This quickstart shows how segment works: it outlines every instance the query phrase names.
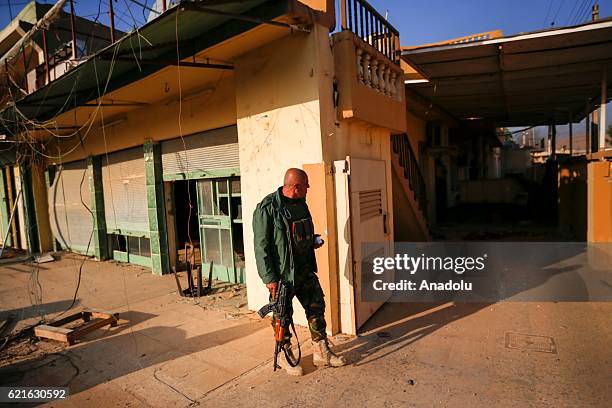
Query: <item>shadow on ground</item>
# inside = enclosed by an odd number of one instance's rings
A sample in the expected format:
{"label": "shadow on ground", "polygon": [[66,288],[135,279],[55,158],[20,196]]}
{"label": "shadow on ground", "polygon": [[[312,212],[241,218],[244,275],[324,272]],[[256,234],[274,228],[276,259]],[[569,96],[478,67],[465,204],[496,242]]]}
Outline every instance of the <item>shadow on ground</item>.
{"label": "shadow on ground", "polygon": [[132,326],[155,317],[156,315],[131,311],[121,314],[120,324],[116,327],[108,329],[102,336],[98,330],[88,335],[83,342],[58,352],[41,357],[19,362],[0,368],[0,386],[55,386],[70,387],[70,394],[75,394],[105,382],[169,361],[214,347],[252,334],[261,328],[259,321],[251,321],[198,335],[187,337],[186,331],[178,327],[156,326],[132,330]]}

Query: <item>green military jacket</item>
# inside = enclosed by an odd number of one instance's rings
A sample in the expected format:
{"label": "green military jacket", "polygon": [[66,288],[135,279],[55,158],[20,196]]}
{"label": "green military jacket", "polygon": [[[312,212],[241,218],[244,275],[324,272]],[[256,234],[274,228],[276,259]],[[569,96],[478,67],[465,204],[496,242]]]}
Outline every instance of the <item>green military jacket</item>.
{"label": "green military jacket", "polygon": [[[258,273],[264,283],[277,282],[280,278],[293,283],[295,279],[295,271],[291,243],[291,238],[289,229],[283,214],[284,203],[281,197],[282,186],[276,191],[266,196],[257,206],[253,214],[254,248]],[[317,271],[314,248],[307,252],[313,267],[313,273]]]}

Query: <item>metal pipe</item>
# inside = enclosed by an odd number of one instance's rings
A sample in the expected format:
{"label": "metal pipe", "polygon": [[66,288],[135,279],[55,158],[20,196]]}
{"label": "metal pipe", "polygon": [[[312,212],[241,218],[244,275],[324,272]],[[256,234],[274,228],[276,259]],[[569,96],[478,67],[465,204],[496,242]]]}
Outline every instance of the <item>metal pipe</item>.
{"label": "metal pipe", "polygon": [[606,115],[607,93],[607,69],[604,68],[602,72],[601,87],[600,111],[599,130],[599,150],[605,151],[606,147]]}
{"label": "metal pipe", "polygon": [[115,41],[114,19],[114,17],[113,5],[112,4],[113,0],[107,0],[109,1],[109,5],[110,25],[110,29],[111,43],[114,43]]}
{"label": "metal pipe", "polygon": [[162,0],[162,10],[164,13],[167,9],[166,0]]}
{"label": "metal pipe", "polygon": [[72,51],[72,58],[76,60],[77,58],[77,50],[76,37],[75,20],[74,5],[74,1],[70,0],[70,23],[71,29]]}

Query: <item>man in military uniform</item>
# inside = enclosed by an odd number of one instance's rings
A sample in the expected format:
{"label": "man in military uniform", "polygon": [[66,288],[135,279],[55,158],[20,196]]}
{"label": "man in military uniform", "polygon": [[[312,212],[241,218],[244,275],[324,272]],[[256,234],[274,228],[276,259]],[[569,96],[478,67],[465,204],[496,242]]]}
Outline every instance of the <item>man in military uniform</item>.
{"label": "man in military uniform", "polygon": [[[253,215],[254,243],[256,260],[258,272],[263,282],[269,290],[271,299],[275,298],[280,278],[289,283],[291,290],[291,296],[296,295],[305,311],[314,347],[313,362],[316,366],[329,366],[338,367],[346,364],[344,358],[336,355],[330,350],[326,334],[326,323],[324,317],[325,304],[323,292],[316,274],[317,268],[314,250],[323,245],[323,241],[314,232],[314,226],[305,199],[309,187],[307,174],[301,169],[291,168],[286,171],[283,186],[265,197],[257,206]],[[281,357],[281,365],[291,375],[303,375],[301,366],[292,367]],[[288,341],[287,350],[291,353],[291,345]],[[287,336],[292,336],[286,327]]]}

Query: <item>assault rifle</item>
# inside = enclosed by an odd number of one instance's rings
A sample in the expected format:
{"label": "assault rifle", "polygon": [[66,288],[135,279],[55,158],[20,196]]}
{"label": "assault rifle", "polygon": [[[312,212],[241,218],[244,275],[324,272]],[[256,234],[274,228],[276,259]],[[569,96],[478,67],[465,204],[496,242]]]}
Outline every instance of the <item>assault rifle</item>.
{"label": "assault rifle", "polygon": [[[294,325],[292,319],[290,301],[291,303],[290,288],[286,281],[280,280],[278,284],[276,296],[270,303],[264,306],[258,311],[258,315],[263,318],[271,312],[273,313],[275,338],[275,343],[274,360],[273,367],[275,372],[277,368],[281,368],[278,364],[278,355],[281,350],[284,352],[287,362],[291,367],[295,367],[299,364],[301,357],[301,351]],[[296,339],[298,351],[298,355],[297,360],[289,351],[286,346],[291,343],[285,335],[291,325]]]}

